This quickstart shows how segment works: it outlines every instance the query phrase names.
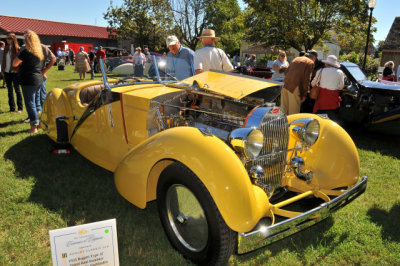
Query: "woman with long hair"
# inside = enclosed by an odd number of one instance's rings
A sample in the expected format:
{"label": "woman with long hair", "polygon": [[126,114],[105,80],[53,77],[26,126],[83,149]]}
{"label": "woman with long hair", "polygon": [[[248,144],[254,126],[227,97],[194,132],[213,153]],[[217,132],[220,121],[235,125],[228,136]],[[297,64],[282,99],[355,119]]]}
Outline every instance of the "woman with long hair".
{"label": "woman with long hair", "polygon": [[10,112],[16,111],[16,107],[14,97],[14,92],[15,90],[16,97],[17,109],[20,114],[23,109],[22,94],[20,88],[18,72],[18,68],[12,65],[13,61],[17,56],[20,50],[16,37],[15,33],[8,33],[6,40],[7,44],[4,50],[3,56],[0,60],[2,60],[2,70],[1,70],[4,75],[5,80],[8,91],[8,100]]}
{"label": "woman with long hair", "polygon": [[31,127],[28,133],[37,133],[39,122],[36,103],[36,96],[43,82],[43,77],[41,72],[44,58],[42,47],[38,35],[34,32],[30,30],[26,30],[24,33],[25,41],[25,46],[20,51],[18,55],[13,62],[13,67],[17,67],[20,66],[20,78],[25,104],[30,122]]}

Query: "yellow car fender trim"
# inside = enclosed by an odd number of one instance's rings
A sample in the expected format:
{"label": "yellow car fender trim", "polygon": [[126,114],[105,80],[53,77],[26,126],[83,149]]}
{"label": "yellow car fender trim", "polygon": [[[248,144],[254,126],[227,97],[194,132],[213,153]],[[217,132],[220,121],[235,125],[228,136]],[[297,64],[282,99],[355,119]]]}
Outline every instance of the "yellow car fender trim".
{"label": "yellow car fender trim", "polygon": [[[132,149],[121,161],[115,171],[115,184],[120,194],[130,202],[141,208],[146,208],[146,199],[154,197],[156,184],[154,176],[148,181],[149,174],[154,165],[166,159],[180,162],[196,174],[206,187],[211,195],[226,223],[233,230],[239,232],[246,232],[252,229],[257,223],[268,211],[269,205],[267,196],[262,190],[252,185],[249,177],[242,163],[236,154],[219,138],[205,135],[195,128],[187,127],[176,127],[156,134],[138,146]],[[149,198],[146,194],[147,190],[152,191]]]}
{"label": "yellow car fender trim", "polygon": [[46,125],[46,131],[48,132],[48,136],[55,142],[57,138],[56,121],[57,116],[68,116],[72,113],[66,104],[66,97],[63,89],[55,88],[48,92],[43,108],[42,113],[40,120]]}
{"label": "yellow car fender trim", "polygon": [[[319,189],[329,190],[341,187],[348,187],[354,185],[358,182],[360,175],[359,176],[360,163],[357,149],[353,141],[346,131],[336,123],[329,119],[323,118],[318,115],[301,113],[288,116],[289,124],[297,119],[310,118],[317,119],[320,125],[320,134],[317,141],[308,150],[304,150],[297,155],[302,157],[305,163],[304,170],[309,171],[313,171],[314,177],[318,179],[318,183]],[[289,149],[293,148],[294,144],[294,136],[290,129]],[[292,152],[288,152],[288,159],[292,157]],[[301,189],[302,192],[308,189]],[[310,184],[310,189],[313,189]]]}

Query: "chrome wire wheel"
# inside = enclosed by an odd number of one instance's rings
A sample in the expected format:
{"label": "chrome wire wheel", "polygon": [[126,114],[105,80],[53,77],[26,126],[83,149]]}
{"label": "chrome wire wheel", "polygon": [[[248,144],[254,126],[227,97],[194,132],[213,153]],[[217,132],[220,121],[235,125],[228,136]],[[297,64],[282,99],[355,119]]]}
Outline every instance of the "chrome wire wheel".
{"label": "chrome wire wheel", "polygon": [[208,240],[208,223],[203,208],[195,196],[189,189],[182,185],[173,185],[167,190],[166,200],[168,219],[174,233],[180,242],[188,249],[195,252],[199,252],[206,247]]}

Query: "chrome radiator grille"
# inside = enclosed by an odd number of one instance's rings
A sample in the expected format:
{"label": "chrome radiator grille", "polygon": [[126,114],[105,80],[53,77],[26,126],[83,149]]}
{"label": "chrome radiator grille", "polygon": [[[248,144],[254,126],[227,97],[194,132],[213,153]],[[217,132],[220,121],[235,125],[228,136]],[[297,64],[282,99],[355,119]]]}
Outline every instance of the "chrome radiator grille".
{"label": "chrome radiator grille", "polygon": [[285,114],[279,108],[275,107],[269,109],[260,121],[258,128],[263,132],[265,138],[264,141],[264,145],[260,154],[257,158],[246,162],[246,169],[249,170],[256,165],[263,167],[265,174],[265,179],[259,180],[264,186],[264,190],[266,190],[267,194],[271,194],[275,189],[281,186],[281,180],[283,176],[285,168],[288,145],[289,129],[287,118]]}

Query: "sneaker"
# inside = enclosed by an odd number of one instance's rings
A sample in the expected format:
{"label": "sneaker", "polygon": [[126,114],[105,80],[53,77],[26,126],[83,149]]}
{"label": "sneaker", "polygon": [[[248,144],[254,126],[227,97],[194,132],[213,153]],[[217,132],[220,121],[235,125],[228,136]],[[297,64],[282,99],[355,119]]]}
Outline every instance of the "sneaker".
{"label": "sneaker", "polygon": [[26,123],[29,123],[30,121],[29,117],[23,121]]}
{"label": "sneaker", "polygon": [[22,113],[22,110],[18,110],[17,113]]}

